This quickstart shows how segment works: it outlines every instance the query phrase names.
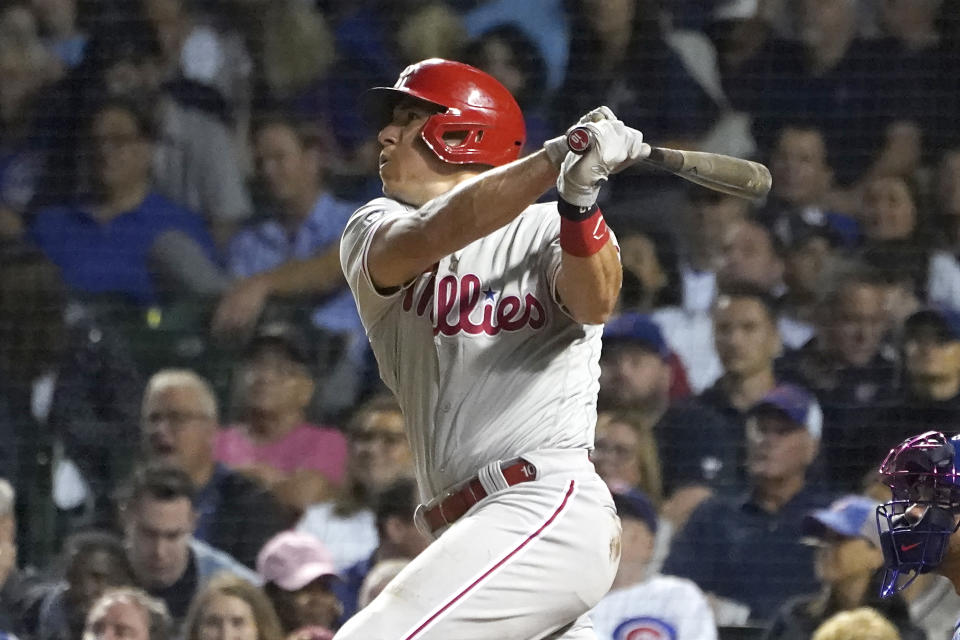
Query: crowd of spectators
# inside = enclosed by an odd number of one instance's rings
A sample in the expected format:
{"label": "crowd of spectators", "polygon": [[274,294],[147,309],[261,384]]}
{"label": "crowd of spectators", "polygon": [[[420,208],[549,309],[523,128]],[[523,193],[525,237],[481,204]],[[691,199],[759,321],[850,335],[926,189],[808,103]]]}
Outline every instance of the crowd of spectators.
{"label": "crowd of spectators", "polygon": [[772,639],[854,638],[851,628],[906,640],[947,637],[960,612],[960,597],[930,574],[892,601],[874,598],[882,560],[872,527],[874,472],[885,451],[911,433],[960,427],[960,7],[952,0],[13,0],[0,1],[0,478],[0,631],[27,640],[74,640],[122,635],[139,640],[242,638],[246,640],[324,640],[429,543],[412,521],[418,500],[400,407],[383,390],[339,262],[339,238],[349,214],[379,191],[376,139],[357,107],[365,88],[390,84],[406,64],[432,56],[463,60],[489,71],[511,90],[525,111],[529,152],[594,106],[605,104],[653,144],[732,154],[766,162],[774,178],[770,196],[758,204],[693,186],[651,169],[634,169],[603,190],[601,204],[618,237],[625,272],[618,313],[605,329],[594,463],[613,492],[623,523],[623,558],[613,588],[594,613],[602,639],[667,629],[680,640],[750,633]]}

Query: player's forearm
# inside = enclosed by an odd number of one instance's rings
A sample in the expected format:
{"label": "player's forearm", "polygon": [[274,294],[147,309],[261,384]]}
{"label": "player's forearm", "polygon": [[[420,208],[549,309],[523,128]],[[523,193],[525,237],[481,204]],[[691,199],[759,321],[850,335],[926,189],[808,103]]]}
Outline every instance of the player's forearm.
{"label": "player's forearm", "polygon": [[542,151],[506,165],[485,172],[458,185],[450,191],[424,204],[415,214],[392,221],[379,230],[370,250],[367,262],[371,277],[378,287],[387,288],[401,285],[443,258],[507,224],[533,203],[555,183],[558,171]]}
{"label": "player's forearm", "polygon": [[509,223],[555,184],[558,171],[542,151],[517,161],[491,170],[461,184],[449,192],[425,204],[418,212],[423,222],[421,231],[438,259],[458,250]]}
{"label": "player's forearm", "polygon": [[622,268],[617,251],[612,242],[607,242],[605,246],[596,253],[588,257],[578,257],[566,252],[562,254],[560,270],[557,279],[557,291],[561,301],[573,317],[579,322],[586,324],[600,324],[606,322],[614,310],[618,298],[622,277]]}
{"label": "player's forearm", "polygon": [[345,281],[340,265],[338,245],[308,259],[289,261],[273,269],[254,276],[262,280],[271,294],[275,296],[323,295],[342,287]]}

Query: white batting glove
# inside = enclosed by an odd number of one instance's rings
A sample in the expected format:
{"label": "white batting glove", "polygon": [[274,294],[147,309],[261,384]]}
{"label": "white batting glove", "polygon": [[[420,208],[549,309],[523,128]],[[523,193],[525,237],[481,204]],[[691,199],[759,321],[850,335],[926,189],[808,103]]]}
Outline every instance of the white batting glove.
{"label": "white batting glove", "polygon": [[[565,134],[549,140],[544,143],[543,147],[546,152],[548,157],[555,167],[560,168],[568,150]],[[601,106],[592,110],[580,118],[577,123],[570,127],[567,132],[575,128],[589,123],[598,122],[602,120],[616,120],[617,118],[610,108],[605,106]]]}
{"label": "white batting glove", "polygon": [[557,183],[558,192],[563,200],[580,207],[591,207],[596,201],[602,183],[611,175],[649,156],[651,150],[650,145],[643,142],[643,134],[618,120],[602,120],[578,125],[590,131],[592,139],[591,145],[587,151],[581,155],[568,152],[563,161]]}

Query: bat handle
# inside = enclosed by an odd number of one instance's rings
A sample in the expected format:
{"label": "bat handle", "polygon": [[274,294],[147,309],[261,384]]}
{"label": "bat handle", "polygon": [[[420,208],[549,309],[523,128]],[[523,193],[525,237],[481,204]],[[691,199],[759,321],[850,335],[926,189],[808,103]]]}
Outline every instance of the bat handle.
{"label": "bat handle", "polygon": [[[568,150],[578,155],[583,155],[591,148],[594,143],[594,134],[586,127],[579,126],[572,129],[568,132],[566,138]],[[651,152],[646,161],[650,163],[667,165],[671,169],[680,169],[683,165],[682,154],[674,150],[671,155],[666,152],[671,151],[656,147],[651,147]]]}
{"label": "bat handle", "polygon": [[571,129],[566,135],[567,146],[570,151],[578,155],[583,155],[590,149],[594,142],[594,137],[591,131],[587,128],[582,126]]}

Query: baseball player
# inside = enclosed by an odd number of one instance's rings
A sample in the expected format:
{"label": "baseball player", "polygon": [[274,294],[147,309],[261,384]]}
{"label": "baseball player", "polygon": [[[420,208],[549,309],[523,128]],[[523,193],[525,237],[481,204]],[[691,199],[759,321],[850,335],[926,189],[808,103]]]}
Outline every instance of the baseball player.
{"label": "baseball player", "polygon": [[[885,563],[885,572],[881,595],[887,596],[906,588],[921,574],[934,571],[948,578],[960,595],[960,536],[954,535],[960,526],[960,436],[948,438],[941,432],[931,431],[907,439],[889,453],[881,466],[880,473],[884,482],[891,489],[892,499],[877,509],[877,521]],[[953,640],[960,640],[960,621],[953,634]]]}
{"label": "baseball player", "polygon": [[[568,154],[565,136],[548,141],[542,150],[518,160],[525,136],[523,117],[512,95],[491,76],[462,63],[433,58],[407,67],[393,87],[377,87],[366,94],[365,111],[380,124],[380,174],[385,195],[360,208],[348,222],[341,241],[341,261],[384,380],[402,405],[422,501],[416,516],[420,527],[438,538],[336,635],[337,640],[595,639],[586,613],[610,587],[619,560],[620,528],[610,494],[588,460],[596,414],[602,323],[613,310],[622,277],[617,249],[596,202],[601,183],[610,175],[650,154],[640,132],[627,127],[603,106],[580,119],[594,141],[583,155]],[[561,202],[534,204],[555,183]]]}

